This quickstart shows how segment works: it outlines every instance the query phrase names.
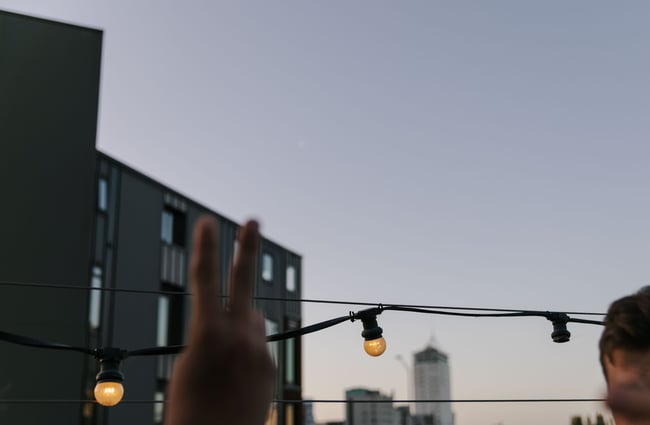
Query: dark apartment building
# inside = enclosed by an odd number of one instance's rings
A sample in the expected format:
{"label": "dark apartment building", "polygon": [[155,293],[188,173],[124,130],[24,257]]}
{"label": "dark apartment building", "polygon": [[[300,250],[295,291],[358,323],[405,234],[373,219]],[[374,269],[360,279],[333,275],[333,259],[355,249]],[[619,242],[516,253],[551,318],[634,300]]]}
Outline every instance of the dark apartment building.
{"label": "dark apartment building", "polygon": [[[189,311],[187,269],[191,251],[191,230],[199,215],[213,215],[220,227],[220,263],[229,265],[237,248],[235,241],[238,224],[95,149],[102,37],[101,31],[0,11],[0,192],[3,201],[0,210],[0,330],[82,347],[115,347],[130,349],[183,344]],[[175,356],[131,357],[123,362],[125,395],[122,403],[111,408],[81,401],[91,399],[98,367],[96,359],[80,353],[32,348],[0,342],[0,424],[56,424],[119,425],[163,423],[164,403],[150,403],[164,398]],[[301,327],[301,304],[290,300],[301,298],[301,256],[269,240],[261,240],[255,296],[282,300],[258,300],[256,304],[265,316],[268,334]],[[276,399],[301,401],[301,355],[300,338],[271,343],[269,348],[277,364]],[[277,405],[271,417],[276,424],[303,424],[300,403]],[[227,267],[222,267],[223,294],[227,294]],[[64,285],[69,288],[51,288],[26,284]]]}

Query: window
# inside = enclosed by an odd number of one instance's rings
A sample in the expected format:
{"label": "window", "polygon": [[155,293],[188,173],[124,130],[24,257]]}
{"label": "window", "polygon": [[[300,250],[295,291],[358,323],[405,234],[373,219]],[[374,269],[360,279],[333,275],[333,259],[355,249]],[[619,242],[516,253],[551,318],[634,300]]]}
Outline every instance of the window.
{"label": "window", "polygon": [[[265,319],[265,325],[266,335],[271,335],[275,334],[279,332],[279,327],[277,323],[269,319]],[[278,352],[278,341],[268,342],[267,345],[272,358],[275,365],[277,366]]]}
{"label": "window", "polygon": [[157,346],[168,346],[168,335],[169,313],[169,298],[163,295],[159,297],[158,304],[157,336]]}
{"label": "window", "polygon": [[161,240],[166,243],[181,246],[185,246],[185,214],[179,211],[166,208],[162,211],[161,224]]}
{"label": "window", "polygon": [[163,401],[165,400],[165,396],[164,392],[160,391],[156,391],[154,394],[154,400],[157,401],[154,405],[153,409],[154,423],[159,424],[163,423],[164,411],[164,405]]}
{"label": "window", "polygon": [[107,180],[101,177],[98,182],[98,204],[97,206],[100,211],[107,211]]}
{"label": "window", "polygon": [[[185,299],[181,295],[180,289],[168,284],[162,283],[161,290],[169,292],[175,292],[179,294],[159,295],[158,300],[157,325],[156,342],[156,346],[171,346],[183,344],[183,331],[185,327],[185,320],[184,309]],[[164,390],[165,386],[171,375],[172,370],[176,357],[175,355],[162,355],[157,357],[157,376],[159,384],[159,390]]]}
{"label": "window", "polygon": [[262,259],[262,278],[264,281],[271,282],[273,279],[273,259],[272,255],[268,253],[264,253]]}
{"label": "window", "polygon": [[295,339],[291,338],[286,340],[285,341],[285,379],[287,383],[291,384],[295,384]]}
{"label": "window", "polygon": [[99,263],[103,262],[105,242],[105,224],[106,222],[104,214],[96,214],[95,247],[95,262]]}
{"label": "window", "polygon": [[163,243],[161,246],[161,268],[160,272],[161,282],[172,285],[171,290],[184,287],[186,283],[186,259],[185,248]]}
{"label": "window", "polygon": [[287,267],[286,274],[286,287],[287,291],[294,292],[296,289],[296,271],[295,267],[291,265]]}
{"label": "window", "polygon": [[291,404],[287,404],[285,408],[285,424],[288,425],[294,425],[295,422],[294,417],[294,406]]}
{"label": "window", "polygon": [[162,241],[172,245],[173,237],[173,214],[167,210],[163,210],[162,215],[162,220],[161,237]]}
{"label": "window", "polygon": [[102,286],[102,269],[99,267],[92,267],[91,287],[98,290],[90,290],[89,309],[89,323],[92,328],[96,329],[100,326],[101,300],[102,293],[100,289]]}
{"label": "window", "polygon": [[[163,346],[174,345],[172,340],[170,342],[170,323],[174,323],[172,314],[173,304],[173,299],[165,295],[160,295],[158,301],[158,307],[157,330],[156,342],[157,346]],[[164,388],[164,384],[167,382],[171,375],[174,360],[174,356],[168,355],[157,356],[157,377],[162,388]]]}

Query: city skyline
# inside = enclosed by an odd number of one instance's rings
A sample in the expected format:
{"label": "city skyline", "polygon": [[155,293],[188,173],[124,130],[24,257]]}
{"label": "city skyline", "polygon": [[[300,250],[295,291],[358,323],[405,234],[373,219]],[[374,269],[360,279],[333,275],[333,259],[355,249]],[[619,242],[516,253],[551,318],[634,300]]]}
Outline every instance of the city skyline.
{"label": "city skyline", "polygon": [[[0,0],[0,8],[104,30],[97,149],[238,222],[252,215],[261,219],[264,235],[303,255],[304,298],[391,304],[416,304],[604,313],[611,301],[648,283],[647,251],[650,247],[649,204],[646,194],[650,98],[650,60],[646,45],[650,5],[640,2],[613,5],[604,1],[524,3],[515,1],[393,4],[388,2],[225,2],[182,5],[168,2]],[[597,356],[598,326],[570,324],[571,342],[556,345],[550,338],[551,324],[540,318],[474,319],[386,312],[378,318],[388,345],[385,355],[372,359],[363,352],[360,324],[344,324],[303,338],[304,397],[340,400],[344,388],[362,385],[408,399],[404,370],[394,356],[411,357],[432,332],[452,362],[452,396],[457,399],[496,398],[603,397],[605,386]],[[599,403],[456,404],[456,425],[563,422],[574,415],[593,416],[604,409]],[[303,325],[346,315],[355,306],[303,303]],[[344,417],[344,406],[313,403],[317,423]]]}

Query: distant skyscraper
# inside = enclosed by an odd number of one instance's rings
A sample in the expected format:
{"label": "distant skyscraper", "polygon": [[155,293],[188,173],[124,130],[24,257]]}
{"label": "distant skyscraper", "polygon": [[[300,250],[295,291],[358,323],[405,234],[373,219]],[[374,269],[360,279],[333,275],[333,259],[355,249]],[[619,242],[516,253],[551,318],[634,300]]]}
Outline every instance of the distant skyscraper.
{"label": "distant skyscraper", "polygon": [[[446,354],[429,345],[422,351],[414,354],[414,376],[415,398],[419,400],[447,400],[451,399],[450,390],[450,379],[448,359]],[[423,425],[454,425],[454,420],[450,403],[416,403],[415,408],[415,417],[416,423]]]}
{"label": "distant skyscraper", "polygon": [[[354,388],[346,391],[346,399],[348,402],[346,408],[346,425],[395,425],[396,415],[392,403],[392,396],[383,395],[378,391],[361,388]],[[355,404],[354,401],[364,401]],[[368,402],[369,401],[377,401],[376,403]]]}

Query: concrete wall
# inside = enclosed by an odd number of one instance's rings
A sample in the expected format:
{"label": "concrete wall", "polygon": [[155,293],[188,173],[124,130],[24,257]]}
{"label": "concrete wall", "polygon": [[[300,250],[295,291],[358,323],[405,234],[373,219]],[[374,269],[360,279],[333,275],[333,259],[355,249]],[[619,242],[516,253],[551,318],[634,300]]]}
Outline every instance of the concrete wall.
{"label": "concrete wall", "polygon": [[[121,289],[137,289],[155,291],[160,290],[160,237],[162,198],[162,193],[127,173],[122,173],[120,183],[121,187],[119,204],[117,241],[114,247],[117,254],[114,287]],[[114,304],[112,308],[113,334],[106,336],[111,345],[125,349],[135,349],[156,346],[157,312],[158,299],[154,294],[114,293]],[[155,377],[157,357],[134,357],[126,360],[122,366],[122,370],[125,374],[125,399],[153,400],[156,382]],[[153,422],[153,407],[149,405],[121,404],[108,410],[109,423],[118,424],[145,424]]]}
{"label": "concrete wall", "polygon": [[[95,145],[102,36],[101,32],[0,11],[0,193],[2,200],[0,211],[0,281],[6,281],[87,286],[89,278],[89,258],[94,199]],[[82,346],[86,344],[87,291],[43,289],[0,286],[0,330]],[[37,349],[0,343],[0,399],[80,399],[83,359],[80,354]],[[78,421],[81,406],[74,404],[0,404],[0,424],[70,424]]]}

